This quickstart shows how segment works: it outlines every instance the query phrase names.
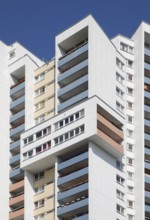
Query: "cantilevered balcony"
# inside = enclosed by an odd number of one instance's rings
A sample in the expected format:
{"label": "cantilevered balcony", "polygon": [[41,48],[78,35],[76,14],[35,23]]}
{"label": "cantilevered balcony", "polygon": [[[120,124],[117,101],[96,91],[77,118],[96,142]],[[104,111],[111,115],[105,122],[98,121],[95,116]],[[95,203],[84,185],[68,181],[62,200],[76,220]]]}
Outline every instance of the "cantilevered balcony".
{"label": "cantilevered balcony", "polygon": [[10,171],[10,176],[9,174],[10,179],[12,179],[16,181],[20,181],[23,177],[23,170],[21,170],[19,166],[11,170]]}
{"label": "cantilevered balcony", "polygon": [[58,171],[60,174],[64,174],[63,175],[68,173],[69,172],[73,172],[78,169],[80,169],[84,167],[88,166],[88,152],[84,152],[86,153],[83,153],[77,156],[62,162],[58,164]]}
{"label": "cantilevered balcony", "polygon": [[145,130],[145,133],[150,134],[150,120],[145,119],[144,122],[145,128],[144,126]]}
{"label": "cantilevered balcony", "polygon": [[23,109],[24,108],[25,96],[24,95],[22,96],[21,97],[17,99],[12,101],[10,104],[10,110],[14,110],[18,111]]}
{"label": "cantilevered balcony", "polygon": [[17,152],[21,151],[19,150],[20,146],[20,140],[16,140],[18,141],[15,141],[11,143],[10,144],[10,151]]}
{"label": "cantilevered balcony", "polygon": [[69,108],[68,107],[75,104],[76,103],[80,102],[82,100],[86,99],[88,96],[88,90],[87,90],[85,91],[84,91],[77,95],[73,97],[62,103],[58,105],[58,112],[59,112],[65,109],[65,108]]}
{"label": "cantilevered balcony", "polygon": [[147,70],[150,70],[150,64],[145,62],[144,64],[144,68]]}
{"label": "cantilevered balcony", "polygon": [[88,59],[87,59],[83,61],[73,67],[66,71],[61,74],[58,75],[58,82],[61,86],[70,84],[71,82],[76,80],[81,77],[87,74],[88,72]]}
{"label": "cantilevered balcony", "polygon": [[25,116],[25,110],[24,109],[15,114],[10,116],[10,123],[13,123],[19,120]]}
{"label": "cantilevered balcony", "polygon": [[150,84],[150,78],[145,76],[144,79],[144,83],[149,84]]}
{"label": "cantilevered balcony", "polygon": [[[149,217],[150,219],[150,206],[146,205],[145,206],[145,217]],[[144,219],[146,220],[146,218]]]}
{"label": "cantilevered balcony", "polygon": [[10,165],[12,164],[15,165],[16,164],[17,165],[19,163],[20,159],[20,153],[16,155],[11,157],[9,161]]}
{"label": "cantilevered balcony", "polygon": [[57,185],[61,187],[61,188],[65,188],[65,189],[71,186],[80,183],[78,182],[82,182],[86,180],[87,180],[88,176],[88,167],[85,167],[85,168],[78,170],[77,171],[62,177],[59,177],[58,180]]}
{"label": "cantilevered balcony", "polygon": [[150,175],[146,174],[145,175],[145,189],[150,189]]}
{"label": "cantilevered balcony", "polygon": [[10,137],[13,138],[13,137],[18,135],[23,132],[25,128],[25,124],[22,124],[10,130]]}
{"label": "cantilevered balcony", "polygon": [[147,133],[144,134],[145,144],[146,146],[150,147],[150,134],[145,134]]}
{"label": "cantilevered balcony", "polygon": [[71,98],[72,97],[73,97],[88,89],[88,75],[86,75],[82,77],[73,82],[68,85],[64,87],[59,89],[58,92],[58,98],[63,102]]}
{"label": "cantilevered balcony", "polygon": [[81,213],[86,213],[88,210],[88,198],[83,198],[80,200],[81,199],[74,201],[73,200],[70,204],[66,204],[68,205],[62,207],[58,207],[57,212],[58,217],[65,218],[67,218],[71,216],[77,215]]}
{"label": "cantilevered balcony", "polygon": [[24,180],[19,181],[14,183],[11,183],[9,187],[9,192],[12,193],[19,193],[23,191],[24,187]]}
{"label": "cantilevered balcony", "polygon": [[18,84],[10,90],[10,96],[16,99],[24,95],[25,91],[24,90],[25,86],[25,82],[21,82],[23,83]]}
{"label": "cantilevered balcony", "polygon": [[19,206],[23,205],[24,197],[24,193],[22,193],[20,194],[10,198],[9,201],[9,205],[12,206],[18,205]]}
{"label": "cantilevered balcony", "polygon": [[148,56],[150,56],[150,49],[146,48],[144,48],[144,54]]}
{"label": "cantilevered balcony", "polygon": [[78,185],[68,189],[68,190],[63,191],[58,193],[58,202],[65,203],[71,202],[73,200],[77,200],[75,199],[80,198],[84,196],[84,195],[88,195],[88,185],[87,181],[86,183],[83,182],[82,184]]}
{"label": "cantilevered balcony", "polygon": [[59,70],[63,72],[71,68],[79,63],[84,60],[88,58],[88,44],[86,44],[81,47],[75,50],[71,53],[69,53],[69,54],[62,57],[58,60],[58,66]]}
{"label": "cantilevered balcony", "polygon": [[144,105],[145,117],[146,119],[150,119],[150,106]]}
{"label": "cantilevered balcony", "polygon": [[24,212],[24,208],[22,207],[19,208],[10,212],[9,215],[9,220],[22,220],[23,218]]}

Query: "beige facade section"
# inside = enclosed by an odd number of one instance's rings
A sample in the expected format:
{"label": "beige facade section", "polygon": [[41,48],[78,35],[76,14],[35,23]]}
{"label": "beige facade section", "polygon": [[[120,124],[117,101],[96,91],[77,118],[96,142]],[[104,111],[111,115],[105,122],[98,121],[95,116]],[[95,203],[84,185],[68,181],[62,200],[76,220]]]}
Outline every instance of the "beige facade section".
{"label": "beige facade section", "polygon": [[[55,112],[55,70],[55,60],[51,60],[49,63],[44,65],[40,68],[35,71],[35,83],[34,87],[35,95],[34,101],[35,109],[34,117],[35,121],[39,121],[38,120],[36,120],[42,116],[44,116],[45,120],[46,120],[54,116]],[[40,91],[38,95],[36,95],[36,92],[40,90],[42,87],[42,90],[44,86],[44,92],[40,93]]]}
{"label": "beige facade section", "polygon": [[33,214],[35,216],[37,216],[41,214],[44,214],[44,220],[47,219],[54,219],[54,211],[55,205],[54,200],[55,192],[54,175],[55,171],[54,168],[50,168],[52,169],[46,170],[44,172],[44,177],[40,179],[35,181],[33,185],[34,189],[37,188],[44,186],[44,190],[41,192],[36,194],[33,199],[34,201],[34,203],[39,202],[43,200],[44,202],[45,203],[41,206],[35,208]]}

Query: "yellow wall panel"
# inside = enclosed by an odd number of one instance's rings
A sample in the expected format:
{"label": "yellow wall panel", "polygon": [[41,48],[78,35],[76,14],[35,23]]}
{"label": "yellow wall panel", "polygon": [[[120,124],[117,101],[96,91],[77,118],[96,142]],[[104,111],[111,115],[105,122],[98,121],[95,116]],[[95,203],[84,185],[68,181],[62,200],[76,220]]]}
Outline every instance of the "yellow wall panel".
{"label": "yellow wall panel", "polygon": [[55,215],[54,212],[54,211],[50,213],[48,213],[48,214],[44,216],[44,220],[54,220]]}

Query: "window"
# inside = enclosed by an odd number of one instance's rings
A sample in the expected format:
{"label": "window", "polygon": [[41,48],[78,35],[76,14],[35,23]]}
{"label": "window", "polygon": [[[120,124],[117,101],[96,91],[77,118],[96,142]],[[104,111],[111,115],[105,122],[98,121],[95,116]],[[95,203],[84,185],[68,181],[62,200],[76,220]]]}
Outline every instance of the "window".
{"label": "window", "polygon": [[32,142],[33,140],[33,135],[32,135],[28,137],[28,143]]}
{"label": "window", "polygon": [[44,199],[37,201],[33,204],[35,204],[35,208],[39,208],[43,206],[44,206]]}
{"label": "window", "polygon": [[45,104],[45,101],[43,101],[39,102],[39,103],[35,105],[35,111],[40,110],[38,109],[44,108]]}
{"label": "window", "polygon": [[121,206],[117,204],[116,209],[117,209],[117,213],[118,212],[123,215],[124,215],[124,211],[125,209]]}
{"label": "window", "polygon": [[133,109],[133,103],[128,101],[127,101],[127,108],[132,109]]}
{"label": "window", "polygon": [[23,159],[25,160],[29,158],[33,157],[33,150],[31,150],[23,154]]}
{"label": "window", "polygon": [[133,220],[134,218],[133,217],[135,216],[131,215],[128,215],[128,220]]}
{"label": "window", "polygon": [[120,192],[122,191],[116,190],[116,195],[119,199],[124,200],[124,193]]}
{"label": "window", "polygon": [[120,45],[120,49],[126,51],[127,53],[128,49],[128,45],[125,44],[121,42]]}
{"label": "window", "polygon": [[117,71],[116,73],[116,80],[122,84],[124,83],[124,79]]}
{"label": "window", "polygon": [[132,137],[133,137],[133,131],[128,129],[127,129],[127,136]]}
{"label": "window", "polygon": [[123,98],[124,93],[123,92],[120,88],[116,87],[116,93],[119,97]]}
{"label": "window", "polygon": [[36,180],[40,179],[44,177],[44,171],[41,172],[36,174],[35,175],[35,180]]}
{"label": "window", "polygon": [[135,165],[134,164],[134,160],[131,158],[127,157],[127,164],[131,166]]}
{"label": "window", "polygon": [[15,50],[13,50],[9,52],[9,56],[10,60],[11,58],[15,57],[16,53],[15,54]]}
{"label": "window", "polygon": [[40,146],[36,148],[36,154],[38,154],[42,151],[41,146]]}
{"label": "window", "polygon": [[133,144],[127,143],[127,150],[129,151],[133,151]]}
{"label": "window", "polygon": [[133,47],[130,46],[122,42],[120,44],[120,49],[125,51],[126,52],[134,54],[133,53]]}
{"label": "window", "polygon": [[116,177],[117,184],[118,183],[122,185],[124,185],[125,180],[123,179],[125,178],[123,178],[118,175]]}
{"label": "window", "polygon": [[128,87],[127,88],[127,94],[132,96],[133,94],[133,89]]}
{"label": "window", "polygon": [[27,143],[27,138],[26,138],[22,141],[24,141],[24,145],[28,144]]}
{"label": "window", "polygon": [[42,87],[35,91],[35,97],[36,97],[44,93],[45,91],[45,86]]}
{"label": "window", "polygon": [[44,214],[41,214],[35,217],[34,216],[34,220],[44,220]]}
{"label": "window", "polygon": [[127,202],[128,207],[133,209],[133,203],[134,205],[133,201],[129,200]]}
{"label": "window", "polygon": [[36,139],[40,138],[41,136],[42,138],[42,131],[40,131],[36,133]]}
{"label": "window", "polygon": [[80,125],[82,126],[75,128],[75,129],[68,132],[58,137],[54,138],[54,141],[55,145],[60,144],[60,143],[72,138],[84,132],[84,125]]}
{"label": "window", "polygon": [[116,64],[120,69],[124,70],[124,63],[117,58],[116,59]]}
{"label": "window", "polygon": [[127,186],[127,191],[129,194],[133,194],[133,189],[134,191],[133,187],[129,186]]}
{"label": "window", "polygon": [[127,178],[131,180],[133,180],[133,173],[131,172],[127,172]]}
{"label": "window", "polygon": [[122,162],[118,161],[116,161],[116,165],[117,169],[121,170],[122,172],[124,169],[124,164]]}
{"label": "window", "polygon": [[36,194],[44,192],[44,185],[43,185],[39,187],[34,189],[35,193]]}
{"label": "window", "polygon": [[127,74],[127,80],[132,82],[133,80],[133,75],[132,75],[128,73]]}
{"label": "window", "polygon": [[65,126],[68,124],[73,122],[79,119],[84,116],[84,110],[82,110],[78,112],[60,121],[54,124],[55,128],[55,130],[56,130]]}
{"label": "window", "polygon": [[133,122],[133,117],[128,115],[127,116],[127,122],[132,124]]}
{"label": "window", "polygon": [[45,115],[44,114],[35,119],[35,124],[38,124],[44,121],[45,119]]}
{"label": "window", "polygon": [[35,81],[36,83],[44,79],[45,77],[45,73],[41,73],[41,74],[35,77]]}
{"label": "window", "polygon": [[133,67],[133,61],[129,60],[127,60],[127,66],[131,68]]}
{"label": "window", "polygon": [[122,113],[123,113],[124,109],[124,107],[118,102],[116,102],[116,109]]}

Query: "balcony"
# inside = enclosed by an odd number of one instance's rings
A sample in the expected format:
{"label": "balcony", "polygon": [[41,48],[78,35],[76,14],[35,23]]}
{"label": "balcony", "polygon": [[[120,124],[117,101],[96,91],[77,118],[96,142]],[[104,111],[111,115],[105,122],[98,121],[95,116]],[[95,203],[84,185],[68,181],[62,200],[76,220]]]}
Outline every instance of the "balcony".
{"label": "balcony", "polygon": [[16,155],[12,157],[11,157],[9,161],[10,165],[13,165],[11,164],[16,165],[14,164],[18,165],[20,161],[20,153]]}
{"label": "balcony", "polygon": [[81,213],[86,213],[88,210],[88,198],[84,198],[84,199],[77,201],[71,201],[73,202],[63,207],[58,207],[57,212],[58,217],[65,218],[67,218],[71,216],[77,215]]}
{"label": "balcony", "polygon": [[150,135],[145,133],[144,136],[145,144],[146,146],[150,147]]}
{"label": "balcony", "polygon": [[19,112],[15,114],[10,116],[10,123],[11,123],[15,122],[19,120],[23,117],[25,116],[25,110],[23,110],[19,111]]}
{"label": "balcony", "polygon": [[122,145],[118,143],[113,139],[101,130],[99,129],[97,129],[97,136],[93,137],[93,141],[94,141],[99,145],[106,151],[110,154],[114,156],[116,158],[121,157],[119,156],[123,156],[124,150]]}
{"label": "balcony", "polygon": [[97,114],[97,125],[98,129],[102,130],[105,133],[115,141],[119,143],[122,141],[123,141],[123,131],[112,123],[113,122],[109,121],[110,120],[104,117],[98,113]]}
{"label": "balcony", "polygon": [[145,62],[144,64],[144,68],[147,70],[150,70],[150,64]]}
{"label": "balcony", "polygon": [[144,83],[149,84],[150,86],[150,78],[145,76],[144,79]]}
{"label": "balcony", "polygon": [[58,105],[58,112],[59,112],[69,107],[70,106],[75,104],[76,103],[80,102],[82,100],[86,99],[88,96],[88,90],[87,90],[83,92],[81,92],[81,93],[77,95],[62,103]]}
{"label": "balcony", "polygon": [[150,206],[150,191],[145,191],[145,201],[147,205],[149,204]]}
{"label": "balcony", "polygon": [[59,202],[63,203],[67,203],[73,200],[77,200],[75,199],[80,198],[84,196],[84,195],[88,195],[88,183],[84,183],[79,185],[78,185],[74,187],[70,188],[69,189],[62,192],[60,192],[58,193],[58,197],[57,197]]}
{"label": "balcony", "polygon": [[150,120],[145,119],[144,121],[145,129],[145,133],[150,134]]}
{"label": "balcony", "polygon": [[145,187],[146,189],[150,189],[150,175],[146,174],[145,175]]}
{"label": "balcony", "polygon": [[58,172],[62,174],[67,174],[68,172],[69,169],[69,172],[72,172],[76,170],[76,169],[80,169],[84,167],[88,166],[88,152],[84,152],[86,153],[81,154],[66,161],[62,162],[58,164]]}
{"label": "balcony", "polygon": [[25,128],[25,124],[22,124],[10,130],[10,136],[12,139],[15,135],[15,137],[19,135],[23,132]]}
{"label": "balcony", "polygon": [[9,205],[12,206],[22,204],[23,205],[24,198],[24,194],[23,193],[14,197],[11,197],[9,200]]}
{"label": "balcony", "polygon": [[145,148],[145,154],[150,156],[150,149],[145,147],[144,150]]}
{"label": "balcony", "polygon": [[24,212],[24,208],[22,207],[18,208],[20,209],[16,209],[16,210],[9,213],[9,220],[19,220],[23,219]]}
{"label": "balcony", "polygon": [[150,120],[150,107],[146,105],[144,105],[145,117],[145,118]]}
{"label": "balcony", "polygon": [[10,185],[9,190],[10,194],[12,192],[18,193],[22,191],[23,191],[24,185],[24,180],[21,180],[21,181],[11,184]]}
{"label": "balcony", "polygon": [[150,163],[149,162],[145,162],[145,169],[149,169],[150,171]]}
{"label": "balcony", "polygon": [[144,54],[148,56],[150,56],[150,49],[146,48],[144,48]]}
{"label": "balcony", "polygon": [[64,87],[59,89],[58,92],[58,98],[63,102],[71,98],[72,97],[77,95],[88,89],[88,75],[86,75],[84,76],[79,79],[78,79],[70,84]]}
{"label": "balcony", "polygon": [[145,206],[145,216],[150,218],[150,206],[146,205]]}
{"label": "balcony", "polygon": [[86,180],[87,180],[88,176],[88,167],[78,170],[77,171],[62,177],[60,177],[59,176],[57,185],[60,186],[62,187],[60,188],[67,188],[71,186],[80,183],[78,182],[82,182]]}
{"label": "balcony", "polygon": [[76,80],[82,76],[88,73],[88,59],[85,60],[75,66],[64,72],[62,73],[64,74],[59,74],[58,77],[58,83],[61,85],[67,85],[71,83],[71,82]]}
{"label": "balcony", "polygon": [[17,152],[15,153],[20,152],[20,140],[16,140],[18,141],[15,141],[11,143],[10,144],[10,151]]}
{"label": "balcony", "polygon": [[11,170],[10,171],[10,176],[9,174],[10,179],[13,179],[15,181],[19,181],[23,179],[24,174],[23,170],[21,170],[19,166]]}
{"label": "balcony", "polygon": [[64,55],[66,56],[60,58],[58,61],[58,67],[61,72],[63,72],[71,68],[84,60],[88,58],[88,45],[86,42],[86,44],[79,48],[74,51],[73,51],[67,55]]}
{"label": "balcony", "polygon": [[24,108],[25,96],[24,95],[22,96],[21,97],[17,99],[12,101],[10,104],[10,110],[14,110],[19,111],[23,109]]}
{"label": "balcony", "polygon": [[25,82],[21,82],[23,83],[18,84],[10,90],[10,96],[15,99],[16,99],[24,95],[25,91],[24,92],[25,86]]}

